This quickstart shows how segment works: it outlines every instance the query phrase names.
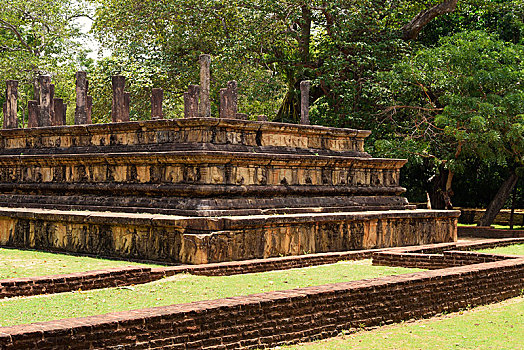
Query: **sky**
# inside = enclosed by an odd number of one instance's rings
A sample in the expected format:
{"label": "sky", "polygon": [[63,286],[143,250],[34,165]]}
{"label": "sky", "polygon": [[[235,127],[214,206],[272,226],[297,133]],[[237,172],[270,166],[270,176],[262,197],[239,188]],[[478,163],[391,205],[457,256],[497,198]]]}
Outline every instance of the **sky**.
{"label": "sky", "polygon": [[75,20],[79,25],[81,29],[82,33],[86,35],[85,39],[80,41],[81,44],[92,51],[88,54],[88,58],[91,58],[95,60],[105,57],[110,56],[110,51],[106,50],[102,50],[102,52],[98,52],[101,50],[100,43],[95,39],[93,35],[89,33],[93,22],[90,18],[86,17],[77,17]]}

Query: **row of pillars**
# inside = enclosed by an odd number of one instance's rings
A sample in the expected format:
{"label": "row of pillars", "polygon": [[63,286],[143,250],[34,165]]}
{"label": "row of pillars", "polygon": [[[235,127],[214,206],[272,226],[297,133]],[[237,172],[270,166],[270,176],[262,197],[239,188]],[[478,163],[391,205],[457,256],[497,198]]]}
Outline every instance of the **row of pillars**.
{"label": "row of pillars", "polygon": [[[66,125],[67,106],[62,99],[54,97],[54,86],[51,82],[51,76],[43,75],[38,77],[38,83],[35,89],[35,100],[28,102],[28,127],[36,127]],[[189,85],[188,91],[184,93],[184,118],[211,117],[210,94],[210,68],[211,56],[204,54],[199,57],[200,69],[200,85]],[[92,124],[92,109],[93,101],[92,96],[88,95],[88,82],[86,72],[81,71],[76,73],[76,103],[74,124]],[[130,94],[125,91],[125,76],[112,76],[112,122],[125,122],[130,120]],[[226,88],[220,89],[220,100],[219,117],[231,119],[247,119],[247,114],[238,113],[238,89],[236,81],[228,81]],[[18,128],[17,109],[18,81],[9,80],[6,85],[6,101],[3,106],[4,119],[3,128]],[[163,89],[153,88],[151,98],[151,120],[163,119],[162,105],[163,101]],[[302,81],[300,85],[301,95],[301,124],[309,124],[309,81]],[[267,116],[259,115],[257,120],[267,120]]]}

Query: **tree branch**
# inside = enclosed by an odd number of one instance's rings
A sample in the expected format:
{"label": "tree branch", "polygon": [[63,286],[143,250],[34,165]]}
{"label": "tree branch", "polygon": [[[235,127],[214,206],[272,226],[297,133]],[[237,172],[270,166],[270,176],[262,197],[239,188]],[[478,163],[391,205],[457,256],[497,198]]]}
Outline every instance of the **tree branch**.
{"label": "tree branch", "polygon": [[402,35],[404,40],[409,40],[416,39],[424,27],[435,18],[441,15],[453,12],[456,8],[458,0],[447,0],[429,9],[422,11],[418,14],[408,23],[402,27]]}
{"label": "tree branch", "polygon": [[10,31],[15,34],[15,35],[19,41],[29,52],[33,53],[33,51],[31,48],[23,38],[22,36],[16,28],[8,22],[4,21],[5,20],[0,19],[0,24],[3,24],[3,26],[0,26]]}

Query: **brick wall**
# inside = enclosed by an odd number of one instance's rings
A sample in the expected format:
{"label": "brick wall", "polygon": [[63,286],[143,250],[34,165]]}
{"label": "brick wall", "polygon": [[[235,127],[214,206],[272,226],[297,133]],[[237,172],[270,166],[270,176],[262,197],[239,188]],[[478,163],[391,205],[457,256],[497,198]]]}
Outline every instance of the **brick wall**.
{"label": "brick wall", "polygon": [[[483,215],[485,210],[483,209],[476,209],[460,208],[461,214],[459,221],[461,223],[467,224],[471,224],[478,223]],[[505,225],[509,225],[510,220],[511,210],[507,209],[502,209],[496,217],[494,221],[495,224]],[[518,209],[514,211],[513,221],[514,225],[524,225],[524,209]]]}
{"label": "brick wall", "polygon": [[428,269],[434,269],[513,258],[512,256],[494,255],[460,251],[455,250],[470,250],[524,243],[524,238],[490,240],[474,242],[446,243],[396,248],[375,249],[354,251],[322,253],[283,257],[194,265],[183,265],[151,268],[145,267],[127,267],[49,276],[21,278],[0,280],[0,298],[66,292],[80,289],[85,290],[145,283],[181,273],[208,276],[221,276],[298,268],[336,263],[340,261],[369,259],[373,257],[373,264],[380,265],[414,267]]}
{"label": "brick wall", "polygon": [[511,259],[501,261],[376,279],[334,284],[284,291],[124,312],[76,319],[63,320],[19,326],[0,328],[0,346],[5,349],[59,349],[71,347],[97,349],[142,349],[213,348],[217,349],[238,348],[260,348],[332,336],[343,330],[391,323],[413,318],[428,317],[444,311],[449,312],[472,306],[498,301],[519,295],[524,287],[524,259]]}
{"label": "brick wall", "polygon": [[92,271],[58,275],[18,278],[0,280],[0,298],[9,298],[19,296],[26,296],[42,294],[49,294],[79,290],[95,289],[128,285],[146,283],[162,277],[151,273],[151,268],[133,267],[123,267],[103,270]]}
{"label": "brick wall", "polygon": [[465,226],[458,226],[457,231],[458,235],[464,237],[470,237],[493,238],[515,238],[524,237],[524,230],[510,230],[498,229],[487,227],[481,227],[475,226],[471,227]]}
{"label": "brick wall", "polygon": [[517,256],[489,254],[465,251],[446,251],[441,254],[408,253],[398,252],[389,252],[378,252],[373,254],[373,265],[395,266],[411,268],[432,269],[430,270],[459,266],[469,265],[482,263],[499,261],[509,259],[516,259],[521,257]]}

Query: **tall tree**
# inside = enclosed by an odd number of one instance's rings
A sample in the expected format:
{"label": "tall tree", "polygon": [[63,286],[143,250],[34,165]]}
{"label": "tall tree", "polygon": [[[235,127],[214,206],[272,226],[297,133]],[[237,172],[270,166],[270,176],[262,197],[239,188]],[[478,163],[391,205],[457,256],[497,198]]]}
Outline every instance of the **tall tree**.
{"label": "tall tree", "polygon": [[[379,142],[377,146],[383,149],[401,149],[414,155],[433,159],[438,170],[435,179],[436,188],[431,192],[435,207],[451,207],[452,183],[454,175],[461,172],[466,161],[473,156],[485,161],[516,169],[524,165],[524,118],[521,113],[524,109],[524,46],[505,42],[483,32],[476,31],[461,33],[441,40],[437,47],[421,50],[412,57],[396,65],[392,71],[381,75],[389,82],[391,103],[385,102],[383,116],[396,125],[397,135],[388,140]],[[508,191],[500,191],[500,196],[512,192],[510,187]],[[503,203],[506,198],[499,198]]]}
{"label": "tall tree", "polygon": [[[2,10],[0,14],[0,84],[9,79],[15,79],[21,82],[20,88],[21,100],[25,102],[32,97],[32,89],[31,84],[35,83],[37,75],[43,73],[51,73],[57,85],[56,90],[57,94],[69,100],[73,89],[65,84],[71,84],[73,71],[76,65],[75,58],[84,56],[78,40],[82,38],[74,18],[85,14],[85,10],[80,1],[70,0],[11,0],[2,4]],[[19,107],[24,108],[25,103],[21,103]]]}

